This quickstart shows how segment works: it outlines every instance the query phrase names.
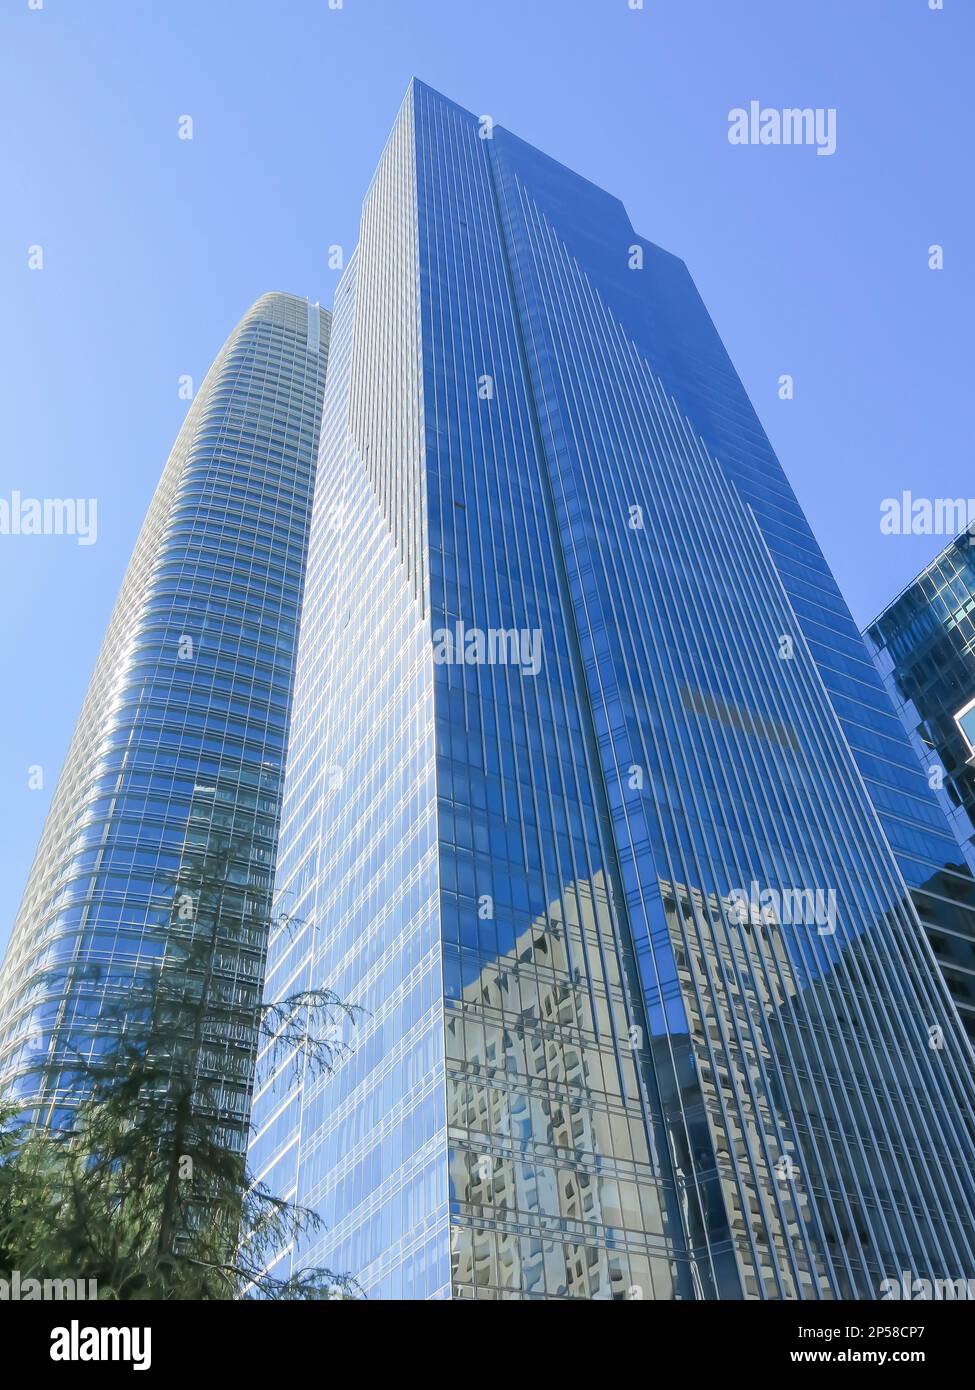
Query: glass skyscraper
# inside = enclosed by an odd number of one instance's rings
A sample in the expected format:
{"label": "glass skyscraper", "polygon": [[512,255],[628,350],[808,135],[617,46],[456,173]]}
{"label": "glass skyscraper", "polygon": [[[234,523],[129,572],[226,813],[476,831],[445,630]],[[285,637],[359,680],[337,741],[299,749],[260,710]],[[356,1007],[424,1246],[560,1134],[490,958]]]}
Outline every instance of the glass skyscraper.
{"label": "glass skyscraper", "polygon": [[[288,723],[330,324],[329,313],[289,294],[260,297],[232,332],[192,402],[145,519],[101,648],[42,835],[0,975],[0,1089],[52,1117],[73,1097],[78,1063],[96,1061],[128,1038],[142,1047],[146,1009],[162,970],[193,969],[194,942],[208,932],[215,944],[203,996],[204,1030],[195,1073],[220,1132],[239,1151],[246,1142],[255,1037],[220,1028],[207,1014],[209,1001],[259,999],[262,986]],[[219,886],[208,902],[201,888],[209,877]]]}
{"label": "glass skyscraper", "polygon": [[[963,852],[942,885],[950,897],[966,866],[975,866],[975,550],[971,533],[965,530],[867,627],[866,638],[930,783],[938,795]],[[930,931],[931,941],[968,1033],[975,1038],[975,927],[968,912],[961,911],[953,921],[935,922]]]}
{"label": "glass skyscraper", "polygon": [[620,202],[495,125],[413,81],[364,202],[359,243],[336,293],[283,815],[276,904],[292,921],[269,944],[268,997],[326,984],[364,1010],[336,1073],[294,1080],[302,1060],[259,1064],[251,1163],[275,1190],[315,1207],[328,1228],[280,1260],[352,1270],[372,1298],[877,1298],[883,1279],[975,1270],[972,1055],[910,894],[934,917],[947,897],[929,886],[958,859],[954,842],[798,504],[682,262],[635,234]]}

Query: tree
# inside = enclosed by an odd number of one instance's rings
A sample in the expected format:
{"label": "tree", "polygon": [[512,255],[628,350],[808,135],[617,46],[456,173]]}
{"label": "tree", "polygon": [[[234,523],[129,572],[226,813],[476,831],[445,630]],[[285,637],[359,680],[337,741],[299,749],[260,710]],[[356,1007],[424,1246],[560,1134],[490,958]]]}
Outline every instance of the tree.
{"label": "tree", "polygon": [[270,922],[260,903],[250,909],[233,876],[240,847],[227,841],[185,862],[176,876],[163,957],[148,983],[127,992],[117,1005],[119,1043],[102,1054],[81,1050],[68,1038],[59,1039],[48,1054],[44,1092],[52,1099],[42,1115],[26,1121],[10,1107],[0,1115],[0,1271],[18,1269],[23,1277],[96,1280],[100,1298],[224,1299],[244,1296],[280,1299],[344,1298],[358,1295],[354,1279],[315,1267],[279,1276],[268,1271],[278,1252],[297,1249],[322,1228],[317,1214],[256,1184],[246,1165],[247,1106],[258,1049],[264,1046],[266,1062],[283,1077],[330,1072],[349,1048],[344,1036],[359,1012],[325,989],[304,989],[269,1005],[260,998],[264,956],[271,927],[293,932],[305,925],[283,916]]}

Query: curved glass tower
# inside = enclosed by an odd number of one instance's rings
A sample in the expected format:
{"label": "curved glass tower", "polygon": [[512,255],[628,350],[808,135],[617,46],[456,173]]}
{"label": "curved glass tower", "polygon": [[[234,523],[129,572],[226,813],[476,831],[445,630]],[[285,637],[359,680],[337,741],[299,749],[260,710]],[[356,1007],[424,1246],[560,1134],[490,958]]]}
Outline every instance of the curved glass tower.
{"label": "curved glass tower", "polygon": [[[228,338],[191,405],[146,516],[103,642],[46,822],[0,976],[0,1088],[55,1114],[70,1085],[73,1064],[106,1052],[144,1024],[130,1002],[151,997],[159,972],[192,958],[194,936],[220,917],[219,945],[205,987],[216,1002],[226,990],[253,999],[261,988],[301,596],[331,315],[299,298],[275,292],[259,298]],[[246,1127],[254,1039],[208,1022],[198,1062],[230,1142],[240,1148]],[[216,881],[219,901],[206,904],[198,884]]]}
{"label": "curved glass tower", "polygon": [[272,940],[267,971],[271,995],[324,983],[364,1010],[351,1054],[333,1076],[292,1087],[293,1068],[259,1067],[252,1164],[275,1188],[319,1209],[326,1224],[300,1258],[355,1272],[372,1297],[873,1299],[904,1270],[934,1278],[975,1268],[972,1055],[909,892],[958,853],[813,536],[682,261],[636,235],[620,202],[495,125],[414,81],[364,201],[359,244],[336,296],[282,832],[278,901],[302,925]]}

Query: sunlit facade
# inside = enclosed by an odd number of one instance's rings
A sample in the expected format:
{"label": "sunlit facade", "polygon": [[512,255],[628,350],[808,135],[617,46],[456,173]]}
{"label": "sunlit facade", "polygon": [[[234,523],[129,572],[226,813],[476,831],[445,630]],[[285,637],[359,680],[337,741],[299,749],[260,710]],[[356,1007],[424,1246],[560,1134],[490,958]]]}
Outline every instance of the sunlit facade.
{"label": "sunlit facade", "polygon": [[[938,796],[961,848],[951,872],[933,878],[930,888],[952,899],[967,865],[975,867],[975,549],[972,536],[967,530],[944,549],[888,606],[867,629],[865,637],[921,763],[923,773]],[[975,914],[959,906],[951,916],[939,915],[931,924],[929,937],[968,1033],[975,1039]]]}
{"label": "sunlit facade", "polygon": [[[220,922],[204,998],[260,999],[288,722],[330,323],[330,314],[291,295],[272,293],[259,299],[232,332],[194,398],[151,503],[107,630],[44,828],[0,976],[0,1088],[51,1118],[76,1096],[87,1066],[130,1040],[140,1048],[160,969],[181,970],[188,951]],[[255,1037],[221,1029],[206,1007],[196,1075],[228,1143],[242,1150],[246,1139]],[[206,876],[220,885],[206,900],[201,886]]]}
{"label": "sunlit facade", "polygon": [[972,1055],[909,894],[950,861],[955,847],[841,597],[682,262],[634,234],[621,203],[498,127],[413,82],[364,203],[360,241],[336,294],[276,891],[292,923],[269,946],[269,997],[326,984],[362,1010],[347,1059],[327,1078],[290,1063],[259,1068],[252,1164],[273,1188],[317,1209],[327,1226],[280,1260],[354,1272],[369,1297],[513,1299],[877,1298],[883,1278],[974,1269]]}

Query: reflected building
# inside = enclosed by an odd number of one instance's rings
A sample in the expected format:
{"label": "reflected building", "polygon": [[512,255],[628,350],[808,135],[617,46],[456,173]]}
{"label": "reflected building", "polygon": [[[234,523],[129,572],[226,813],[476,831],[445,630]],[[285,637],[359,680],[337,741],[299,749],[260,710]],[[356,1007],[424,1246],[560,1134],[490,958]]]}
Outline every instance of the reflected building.
{"label": "reflected building", "polygon": [[[749,913],[745,921],[737,921],[730,901],[704,901],[698,890],[662,882],[660,887],[682,997],[688,1010],[687,1100],[701,1108],[706,1123],[698,1121],[694,1159],[705,1231],[712,1225],[727,1226],[739,1248],[751,1246],[754,1259],[740,1263],[739,1273],[744,1297],[757,1297],[781,1283],[780,1296],[792,1299],[830,1296],[829,1281],[814,1259],[793,1270],[789,1255],[791,1242],[807,1243],[814,1224],[809,1193],[800,1179],[795,1131],[783,1132],[767,1079],[777,1071],[770,1032],[798,989],[783,928],[772,913]],[[772,1162],[753,1164],[750,1155],[768,1153]],[[694,1221],[695,1205],[685,1203],[685,1221]],[[745,1095],[751,1102],[743,1106],[736,1102]]]}
{"label": "reflected building", "polygon": [[[260,1064],[251,1165],[273,1188],[317,1209],[327,1228],[280,1255],[281,1271],[308,1261],[354,1272],[371,1298],[874,1298],[890,1273],[973,1269],[973,1083],[970,1048],[926,940],[910,890],[957,873],[955,845],[794,496],[682,262],[635,234],[620,202],[499,127],[413,81],[364,201],[359,243],[336,293],[276,889],[293,927],[270,942],[269,997],[326,984],[364,1010],[349,1055],[330,1077]],[[731,917],[753,887],[773,904],[760,931]],[[828,932],[812,908],[829,900]]]}
{"label": "reflected building", "polygon": [[195,1096],[230,1147],[245,1151],[256,1038],[231,1022],[261,997],[299,616],[331,315],[302,299],[273,292],[259,299],[231,333],[192,402],[145,518],[102,645],[49,811],[0,975],[0,1086],[30,1109],[55,1118],[77,1095],[78,1072],[128,1044],[145,1049],[150,1017],[158,1016],[159,980],[166,971],[166,992],[204,1001],[195,1061]]}
{"label": "reflected building", "polygon": [[[593,883],[576,882],[518,937],[512,949],[479,969],[475,954],[461,960],[473,977],[463,982],[460,1000],[445,999],[448,1164],[451,1208],[452,1283],[460,1295],[497,1289],[500,1296],[604,1299],[675,1297],[675,1279],[684,1278],[683,1297],[694,1296],[692,1272],[670,1260],[671,1242],[681,1223],[681,1188],[668,1191],[660,1181],[660,1164],[644,1114],[634,1105],[636,1070],[647,1041],[635,1030],[630,1037],[629,1088],[623,1082],[614,1052],[600,1036],[597,1017],[579,987],[571,966],[571,940],[613,950],[612,939],[599,940],[595,903],[607,905],[607,886],[601,874]],[[618,972],[612,972],[609,992],[597,984],[602,1010],[623,986]],[[563,903],[570,904],[571,918],[563,919]]]}
{"label": "reflected building", "polygon": [[937,794],[963,852],[956,863],[933,876],[925,886],[928,899],[940,901],[940,909],[929,925],[929,936],[969,1035],[975,1039],[975,915],[963,876],[968,866],[975,866],[975,552],[972,535],[966,530],[940,553],[867,628],[865,637],[927,777]]}

